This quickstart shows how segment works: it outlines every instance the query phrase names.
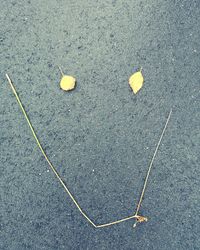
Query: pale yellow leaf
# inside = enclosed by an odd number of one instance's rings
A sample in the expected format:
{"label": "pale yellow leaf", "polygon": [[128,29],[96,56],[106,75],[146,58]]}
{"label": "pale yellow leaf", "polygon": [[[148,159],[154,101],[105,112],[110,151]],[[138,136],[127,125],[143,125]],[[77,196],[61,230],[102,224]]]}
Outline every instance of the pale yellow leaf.
{"label": "pale yellow leaf", "polygon": [[144,80],[141,70],[137,72],[132,75],[131,76],[129,79],[129,84],[132,89],[135,95],[141,88],[142,88]]}
{"label": "pale yellow leaf", "polygon": [[67,75],[63,75],[60,82],[60,88],[66,91],[67,91],[71,90],[75,88],[76,79],[74,77]]}

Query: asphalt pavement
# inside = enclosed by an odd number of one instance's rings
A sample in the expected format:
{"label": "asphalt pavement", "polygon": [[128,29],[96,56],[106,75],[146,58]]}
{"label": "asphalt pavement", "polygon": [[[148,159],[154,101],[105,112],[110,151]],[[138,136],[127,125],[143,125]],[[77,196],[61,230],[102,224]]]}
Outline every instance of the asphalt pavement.
{"label": "asphalt pavement", "polygon": [[[78,0],[74,1],[60,0],[0,0],[0,7],[0,246],[0,250],[50,249],[101,250],[144,250],[149,249],[168,250],[200,249],[200,155],[200,30],[200,0],[170,0]],[[148,217],[148,221],[133,227],[135,220],[131,219],[118,224],[102,228],[94,228],[79,211],[50,168],[39,149],[6,78],[6,73],[10,76],[39,139],[46,153],[81,208],[96,225],[105,224],[134,214],[143,186],[149,165],[168,115],[172,108],[171,118],[155,158],[150,174],[139,214]],[[65,92],[59,88],[61,76],[58,66],[62,67],[63,73],[76,77],[77,85],[73,91]],[[142,67],[144,86],[135,96],[128,84],[129,77]]]}

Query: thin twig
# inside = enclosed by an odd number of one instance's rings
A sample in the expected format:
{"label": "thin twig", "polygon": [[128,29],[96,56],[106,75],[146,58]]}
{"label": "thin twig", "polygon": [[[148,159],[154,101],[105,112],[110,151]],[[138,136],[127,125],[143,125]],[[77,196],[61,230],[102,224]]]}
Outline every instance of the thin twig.
{"label": "thin twig", "polygon": [[33,136],[36,141],[37,144],[39,148],[46,160],[48,164],[65,190],[68,194],[80,212],[95,228],[96,226],[94,222],[93,224],[93,222],[83,211],[76,200],[75,199],[72,194],[67,187],[58,173],[53,165],[48,158],[36,134],[25,110],[19,97],[9,76],[6,73],[6,76],[13,92],[21,109],[28,124],[31,130]]}
{"label": "thin twig", "polygon": [[64,76],[64,74],[60,66],[58,66],[58,67],[60,71],[62,76]]}
{"label": "thin twig", "polygon": [[156,148],[150,163],[149,166],[146,177],[144,183],[140,198],[137,206],[135,215],[138,215],[139,210],[143,199],[147,184],[148,180],[152,167],[154,161],[160,145],[165,132],[171,116],[172,110],[172,108],[170,111],[164,127],[158,142]]}

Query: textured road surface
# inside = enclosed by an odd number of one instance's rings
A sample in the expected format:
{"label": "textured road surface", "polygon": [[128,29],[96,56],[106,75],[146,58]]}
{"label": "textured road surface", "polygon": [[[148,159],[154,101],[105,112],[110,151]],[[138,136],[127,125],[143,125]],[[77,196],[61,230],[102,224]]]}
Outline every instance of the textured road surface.
{"label": "textured road surface", "polygon": [[[0,250],[50,249],[135,249],[200,249],[200,196],[199,192],[200,182],[199,152],[200,148],[200,71],[200,0],[150,0],[79,0],[73,1],[59,0],[0,0],[0,174]],[[149,221],[133,229],[134,219],[120,224],[102,229],[94,229],[81,215],[56,179],[39,151],[5,77],[6,72],[11,77],[41,142],[49,157],[84,210],[96,224],[109,222],[132,214],[135,210],[149,163],[170,108],[173,108],[172,117],[153,166],[141,210],[142,215],[149,217]],[[65,93],[59,89],[60,74],[57,65],[61,66],[64,72],[77,77],[77,87],[73,92]],[[142,66],[145,79],[144,87],[136,96],[131,92],[127,81],[130,75]]]}

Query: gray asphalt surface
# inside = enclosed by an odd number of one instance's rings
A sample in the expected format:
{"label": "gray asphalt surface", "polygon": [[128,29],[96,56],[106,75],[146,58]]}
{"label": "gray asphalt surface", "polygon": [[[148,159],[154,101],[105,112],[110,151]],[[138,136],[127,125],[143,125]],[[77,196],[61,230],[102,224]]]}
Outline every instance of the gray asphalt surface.
{"label": "gray asphalt surface", "polygon": [[[200,146],[200,73],[200,0],[170,0],[115,0],[111,1],[85,0],[68,1],[64,0],[24,0],[12,1],[0,0],[0,176],[0,250],[47,249],[139,249],[200,249],[200,196],[199,192],[200,184],[199,150]],[[141,214],[148,217],[149,221],[133,229],[134,219],[105,229],[94,229],[79,212],[56,179],[40,152],[5,77],[6,72],[10,75],[39,138],[47,154],[86,213],[98,224],[109,222],[132,214],[135,210],[149,164],[170,108],[174,108],[171,119],[154,163],[141,209]],[[128,85],[128,77],[142,65],[145,82],[144,86],[137,95],[133,94]],[[62,66],[63,72],[77,77],[77,86],[74,91],[67,93],[59,89],[60,74],[57,65]]]}

